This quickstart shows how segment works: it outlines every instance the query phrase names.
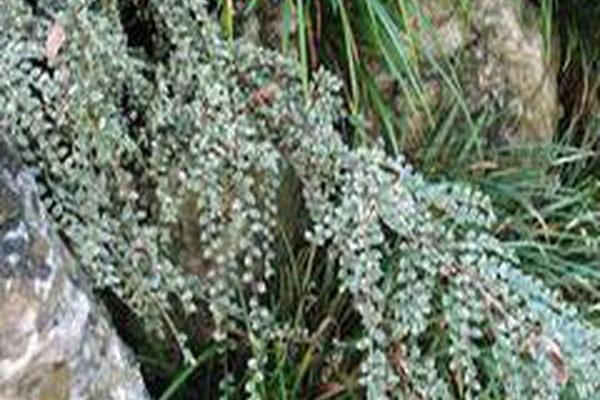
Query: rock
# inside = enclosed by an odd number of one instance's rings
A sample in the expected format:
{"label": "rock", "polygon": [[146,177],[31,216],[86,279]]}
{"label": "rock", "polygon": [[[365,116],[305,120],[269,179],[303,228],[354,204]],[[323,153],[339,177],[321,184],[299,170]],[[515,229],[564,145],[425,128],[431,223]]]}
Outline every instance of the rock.
{"label": "rock", "polygon": [[34,180],[26,170],[20,168],[10,155],[0,131],[0,400],[13,400],[124,399],[149,399],[139,371],[129,351],[120,340],[101,306],[96,303],[83,278],[77,274],[76,263],[51,227],[37,196]]}
{"label": "rock", "polygon": [[417,40],[417,45],[423,50],[438,58],[450,56],[465,47],[473,36],[466,21],[466,12],[456,0],[422,0],[419,4],[419,10],[422,14],[420,15],[414,11],[408,21],[412,28],[409,34],[413,36],[412,40]]}
{"label": "rock", "polygon": [[[409,22],[411,29],[406,35],[405,42],[422,65],[419,69],[420,95],[411,92],[412,104],[405,93],[397,92],[389,101],[394,103],[394,109],[403,129],[403,149],[410,155],[419,151],[426,133],[439,122],[427,115],[447,115],[447,108],[456,105],[456,89],[451,89],[439,72],[439,65],[455,65],[457,77],[463,99],[472,115],[481,114],[482,109],[501,110],[502,116],[485,135],[491,145],[518,145],[543,144],[551,141],[557,126],[560,113],[557,83],[558,70],[549,55],[535,15],[538,11],[526,2],[516,2],[512,0],[474,0],[464,9],[459,0],[425,0],[419,3],[419,12],[413,10]],[[551,55],[558,55],[559,51],[552,51]]]}
{"label": "rock", "polygon": [[482,98],[481,94],[495,92],[508,94],[507,104],[515,117],[515,129],[502,139],[515,144],[547,143],[551,141],[557,126],[559,115],[559,105],[557,85],[557,71],[553,70],[542,36],[534,17],[530,15],[533,11],[525,4],[519,5],[510,0],[475,0],[472,7],[471,24],[480,36],[477,50],[486,56],[480,57],[473,87],[474,98]]}
{"label": "rock", "polygon": [[[263,46],[273,49],[282,49],[285,34],[284,7],[283,2],[268,0],[259,0],[258,11],[258,17],[260,24],[260,39]],[[290,22],[290,40],[294,38],[298,28],[296,20],[297,17],[292,4],[292,14]]]}

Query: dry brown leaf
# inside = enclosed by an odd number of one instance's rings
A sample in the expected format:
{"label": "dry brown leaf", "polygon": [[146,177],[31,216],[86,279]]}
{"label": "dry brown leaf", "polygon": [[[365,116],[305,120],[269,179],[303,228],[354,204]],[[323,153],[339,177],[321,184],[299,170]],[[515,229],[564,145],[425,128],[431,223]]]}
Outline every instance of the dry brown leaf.
{"label": "dry brown leaf", "polygon": [[540,336],[533,334],[525,341],[524,350],[534,357],[544,356],[548,358],[554,368],[554,374],[556,381],[560,385],[564,385],[568,382],[569,378],[567,367],[558,344],[556,341],[545,336]]}
{"label": "dry brown leaf", "polygon": [[278,86],[274,83],[269,84],[256,90],[251,93],[251,99],[255,106],[260,106],[269,105],[273,101],[276,96],[278,90],[279,90]]}
{"label": "dry brown leaf", "polygon": [[406,346],[400,342],[392,343],[389,359],[391,364],[395,372],[402,380],[406,380],[409,374],[409,369],[407,359],[407,353]]}
{"label": "dry brown leaf", "polygon": [[343,385],[335,382],[325,382],[320,385],[318,391],[319,393],[315,400],[328,400],[333,398],[344,392],[347,389]]}
{"label": "dry brown leaf", "polygon": [[54,23],[49,30],[45,45],[44,55],[49,61],[53,61],[57,56],[66,38],[66,34],[63,26],[59,22],[54,22]]}
{"label": "dry brown leaf", "polygon": [[546,353],[555,369],[555,377],[557,381],[560,385],[565,385],[569,379],[569,375],[562,354],[558,345],[555,341],[550,339],[546,339],[545,343],[545,347]]}

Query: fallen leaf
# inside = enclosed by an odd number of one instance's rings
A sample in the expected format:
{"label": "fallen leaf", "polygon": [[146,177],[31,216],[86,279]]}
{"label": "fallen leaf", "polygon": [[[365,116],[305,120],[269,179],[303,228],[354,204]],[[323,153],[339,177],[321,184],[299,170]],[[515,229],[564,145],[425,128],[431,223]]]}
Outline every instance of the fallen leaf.
{"label": "fallen leaf", "polygon": [[409,374],[409,369],[407,360],[407,353],[406,346],[400,342],[392,343],[391,350],[389,357],[392,367],[396,373],[402,380],[406,380]]}
{"label": "fallen leaf", "polygon": [[327,400],[335,397],[345,391],[345,387],[339,383],[333,382],[327,382],[320,385],[318,389],[319,394],[315,400]]}
{"label": "fallen leaf", "polygon": [[534,334],[531,334],[525,343],[525,349],[531,356],[536,357],[543,356],[548,358],[554,368],[554,374],[556,382],[561,386],[566,384],[569,379],[569,375],[566,364],[563,357],[558,343],[552,339],[547,337]]}
{"label": "fallen leaf", "polygon": [[44,56],[50,61],[52,61],[57,58],[58,53],[66,38],[65,30],[61,24],[57,22],[54,22],[49,31],[45,46]]}
{"label": "fallen leaf", "polygon": [[557,343],[553,340],[547,338],[545,345],[546,353],[549,358],[555,369],[555,377],[557,381],[560,385],[564,385],[568,382],[569,376],[568,371],[559,347]]}
{"label": "fallen leaf", "polygon": [[269,105],[273,101],[276,96],[277,92],[279,88],[274,82],[263,87],[258,89],[251,93],[251,100],[255,105],[260,106]]}

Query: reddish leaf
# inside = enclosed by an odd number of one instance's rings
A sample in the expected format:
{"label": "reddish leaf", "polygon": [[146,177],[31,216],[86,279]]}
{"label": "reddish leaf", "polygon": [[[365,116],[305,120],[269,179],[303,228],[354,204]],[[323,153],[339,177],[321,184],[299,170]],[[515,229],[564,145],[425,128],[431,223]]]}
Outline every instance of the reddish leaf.
{"label": "reddish leaf", "polygon": [[560,385],[565,385],[569,379],[569,373],[558,343],[555,341],[545,336],[540,336],[533,334],[525,341],[525,351],[534,357],[544,356],[548,358],[554,368],[554,374],[556,382]]}
{"label": "reddish leaf", "polygon": [[557,381],[560,385],[565,385],[569,379],[569,375],[563,357],[561,353],[560,348],[557,343],[553,340],[547,339],[546,344],[546,353],[549,358],[555,369],[555,377]]}
{"label": "reddish leaf", "polygon": [[53,61],[57,56],[62,45],[66,39],[66,35],[63,27],[59,22],[55,22],[51,27],[48,33],[47,39],[46,39],[44,55],[49,61]]}

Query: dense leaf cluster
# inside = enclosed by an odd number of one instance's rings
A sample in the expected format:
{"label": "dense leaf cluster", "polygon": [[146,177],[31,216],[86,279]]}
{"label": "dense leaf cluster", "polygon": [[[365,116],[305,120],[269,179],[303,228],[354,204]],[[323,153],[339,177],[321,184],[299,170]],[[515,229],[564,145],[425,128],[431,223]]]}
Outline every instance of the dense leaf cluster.
{"label": "dense leaf cluster", "polygon": [[[354,347],[362,353],[361,382],[368,399],[403,398],[487,398],[550,399],[568,395],[589,400],[600,393],[600,334],[539,282],[519,272],[517,258],[490,233],[496,220],[488,199],[464,186],[428,182],[401,159],[390,159],[379,146],[350,149],[335,127],[341,113],[338,81],[324,71],[317,74],[306,93],[293,63],[243,40],[233,43],[221,39],[201,0],[154,0],[141,2],[125,30],[123,5],[113,1],[70,1],[63,7],[35,9],[26,1],[3,2],[0,11],[0,121],[7,135],[44,188],[44,203],[97,288],[109,288],[152,328],[176,330],[172,315],[182,306],[189,314],[206,304],[212,316],[211,334],[218,343],[232,341],[241,329],[249,339],[252,354],[247,363],[245,390],[252,399],[264,396],[265,371],[270,362],[267,347],[281,331],[271,290],[278,273],[277,241],[282,214],[282,188],[287,179],[299,179],[307,219],[305,239],[337,268],[339,290],[349,293],[361,321],[360,338]],[[136,35],[136,21],[149,31],[143,46]]]}

